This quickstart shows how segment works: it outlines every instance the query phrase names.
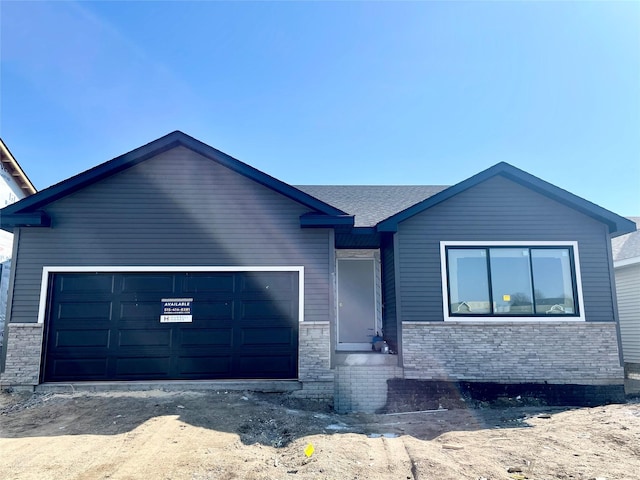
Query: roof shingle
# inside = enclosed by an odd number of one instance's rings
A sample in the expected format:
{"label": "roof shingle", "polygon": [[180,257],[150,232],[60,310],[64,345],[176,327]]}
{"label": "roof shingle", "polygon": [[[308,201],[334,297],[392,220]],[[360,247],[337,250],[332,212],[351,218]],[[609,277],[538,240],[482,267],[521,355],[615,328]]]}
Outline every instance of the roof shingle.
{"label": "roof shingle", "polygon": [[295,187],[304,192],[347,213],[355,216],[355,227],[372,227],[384,220],[448,188],[447,186],[421,185],[296,185]]}
{"label": "roof shingle", "polygon": [[[636,257],[640,257],[640,231],[635,231],[612,239],[612,250],[614,263],[615,262]],[[634,222],[636,226],[640,225],[640,217],[626,217],[630,220]]]}

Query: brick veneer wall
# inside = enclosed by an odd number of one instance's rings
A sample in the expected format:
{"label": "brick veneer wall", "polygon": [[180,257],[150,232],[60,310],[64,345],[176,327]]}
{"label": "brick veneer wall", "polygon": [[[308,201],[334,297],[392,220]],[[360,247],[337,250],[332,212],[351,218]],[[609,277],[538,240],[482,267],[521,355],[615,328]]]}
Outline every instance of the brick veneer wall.
{"label": "brick veneer wall", "polygon": [[297,396],[323,400],[329,400],[333,398],[334,390],[334,372],[331,368],[330,326],[328,322],[301,322],[299,330],[299,356],[298,377],[303,386],[302,390],[296,393]]}
{"label": "brick veneer wall", "polygon": [[39,383],[39,379],[41,359],[43,328],[43,324],[9,324],[8,328],[7,351],[4,372],[0,378],[0,384],[3,386],[34,386]]}
{"label": "brick veneer wall", "polygon": [[623,369],[620,364],[615,322],[534,322],[512,323],[432,322],[404,322],[403,327],[403,342],[404,376],[408,379],[441,380],[463,380],[504,383],[519,383],[534,382],[562,384],[623,384]]}
{"label": "brick veneer wall", "polygon": [[360,412],[373,413],[385,407],[387,400],[387,380],[402,377],[402,368],[389,365],[342,365],[336,367],[336,374],[334,404],[335,411],[339,413]]}

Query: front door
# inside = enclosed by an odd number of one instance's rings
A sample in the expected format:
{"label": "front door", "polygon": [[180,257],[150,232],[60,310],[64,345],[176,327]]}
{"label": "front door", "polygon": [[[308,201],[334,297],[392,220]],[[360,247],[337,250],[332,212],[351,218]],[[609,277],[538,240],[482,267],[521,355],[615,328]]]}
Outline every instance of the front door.
{"label": "front door", "polygon": [[339,258],[337,262],[338,290],[338,350],[371,350],[372,337],[376,334],[376,273],[377,264],[375,258]]}

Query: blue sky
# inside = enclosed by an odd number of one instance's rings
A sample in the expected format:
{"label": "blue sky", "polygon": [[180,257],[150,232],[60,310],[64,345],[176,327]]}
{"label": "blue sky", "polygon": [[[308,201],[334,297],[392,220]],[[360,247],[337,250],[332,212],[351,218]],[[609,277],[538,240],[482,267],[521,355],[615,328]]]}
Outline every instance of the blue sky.
{"label": "blue sky", "polygon": [[0,135],[39,190],[178,129],[290,184],[454,184],[503,160],[620,214],[640,216],[640,2],[258,2],[15,2],[1,1]]}

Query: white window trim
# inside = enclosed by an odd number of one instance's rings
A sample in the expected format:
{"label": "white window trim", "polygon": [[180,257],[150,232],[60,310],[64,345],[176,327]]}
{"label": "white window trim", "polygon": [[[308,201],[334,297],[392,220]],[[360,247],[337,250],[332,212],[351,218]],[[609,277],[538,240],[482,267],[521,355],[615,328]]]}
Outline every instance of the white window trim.
{"label": "white window trim", "polygon": [[[494,323],[520,323],[525,321],[545,323],[554,322],[585,322],[585,317],[578,246],[577,241],[440,241],[441,279],[444,321]],[[482,317],[474,317],[450,316],[449,312],[448,285],[447,275],[446,248],[451,246],[462,247],[466,246],[473,247],[487,247],[498,246],[507,247],[511,246],[518,247],[532,247],[543,246],[572,247],[573,251],[579,316],[571,317],[545,317],[541,316],[505,317],[500,316]]]}
{"label": "white window trim", "polygon": [[44,324],[47,304],[50,274],[61,273],[88,273],[92,272],[107,273],[157,272],[269,272],[298,272],[298,301],[299,321],[301,324],[304,320],[304,266],[44,266],[42,276],[39,304],[38,320],[38,324]]}

